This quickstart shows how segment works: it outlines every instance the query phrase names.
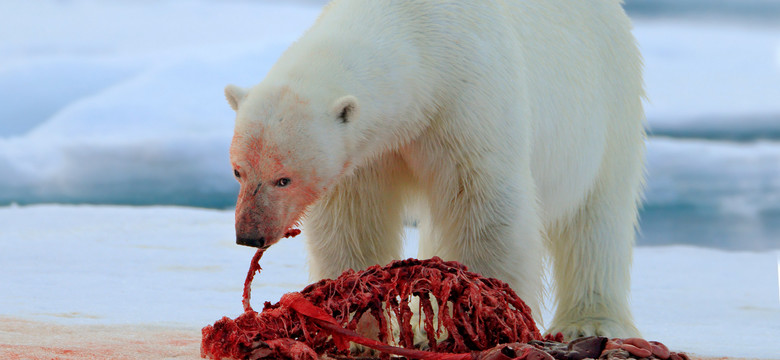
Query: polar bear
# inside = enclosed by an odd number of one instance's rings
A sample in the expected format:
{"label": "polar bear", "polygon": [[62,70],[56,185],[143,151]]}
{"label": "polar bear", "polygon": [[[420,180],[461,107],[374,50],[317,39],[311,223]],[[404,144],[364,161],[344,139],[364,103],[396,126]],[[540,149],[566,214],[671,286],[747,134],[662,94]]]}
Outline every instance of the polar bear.
{"label": "polar bear", "polygon": [[224,92],[237,115],[230,155],[234,173],[241,185],[236,208],[236,237],[239,244],[265,248],[277,242],[304,218],[311,280],[336,277],[345,270],[386,263],[401,256],[403,224],[406,210],[416,214],[420,229],[419,258],[435,256],[464,263],[472,270],[508,282],[539,316],[546,253],[550,253],[557,309],[547,331],[570,338],[594,334],[615,337],[639,336],[629,309],[630,267],[643,178],[644,146],[642,65],[631,27],[619,0],[433,1],[391,0],[337,0],[329,4],[313,26],[281,56],[262,82],[248,90],[229,84]]}

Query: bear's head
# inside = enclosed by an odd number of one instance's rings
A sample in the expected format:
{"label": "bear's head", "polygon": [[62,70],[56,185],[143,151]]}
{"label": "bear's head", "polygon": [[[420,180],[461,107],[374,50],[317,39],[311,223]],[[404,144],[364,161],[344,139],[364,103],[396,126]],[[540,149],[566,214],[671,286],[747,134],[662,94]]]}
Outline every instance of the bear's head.
{"label": "bear's head", "polygon": [[342,176],[350,165],[350,146],[348,130],[349,123],[357,116],[357,100],[350,95],[319,99],[302,96],[287,86],[273,87],[257,87],[247,90],[229,84],[225,90],[226,97],[237,114],[234,135],[230,150],[230,157],[234,175],[241,185],[236,207],[236,240],[238,244],[262,248],[267,248],[289,233],[292,227],[297,226],[308,206],[312,204]]}

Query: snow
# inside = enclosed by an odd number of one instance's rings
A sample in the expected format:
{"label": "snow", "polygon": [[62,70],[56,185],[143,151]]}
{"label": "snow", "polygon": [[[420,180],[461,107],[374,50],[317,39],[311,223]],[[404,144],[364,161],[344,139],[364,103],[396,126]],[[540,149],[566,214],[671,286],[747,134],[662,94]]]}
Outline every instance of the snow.
{"label": "snow", "polygon": [[[684,22],[669,22],[653,21],[648,23],[636,22],[634,33],[638,40],[645,62],[645,79],[650,105],[646,110],[652,128],[699,125],[706,128],[709,124],[702,120],[714,117],[720,127],[724,120],[731,120],[733,128],[739,128],[744,123],[738,119],[745,116],[754,117],[773,116],[775,120],[780,119],[780,65],[780,27],[750,27],[709,23],[692,25]],[[772,127],[776,131],[779,126],[776,120]]]}
{"label": "snow", "polygon": [[[255,249],[236,245],[233,225],[234,215],[232,211],[173,207],[125,207],[72,205],[0,206],[0,262],[7,271],[2,272],[0,282],[12,285],[13,290],[0,297],[0,315],[20,316],[34,320],[62,320],[76,324],[106,323],[117,324],[141,322],[168,325],[205,325],[223,315],[238,316],[242,310],[240,304],[243,281]],[[302,236],[280,242],[265,253],[262,262],[263,272],[253,294],[260,299],[278,299],[286,292],[302,288],[309,283],[302,248]],[[254,302],[260,308],[261,300]]]}
{"label": "snow", "polygon": [[[24,134],[0,140],[0,172],[7,174],[0,182],[0,197],[23,202],[28,198],[55,201],[129,201],[140,196],[149,199],[163,197],[178,198],[193,193],[215,194],[232,197],[236,186],[230,172],[227,150],[232,130],[232,122],[221,89],[230,77],[241,78],[250,77],[256,66],[268,67],[285,47],[276,46],[245,53],[240,59],[218,56],[205,56],[201,58],[171,59],[91,95],[70,103]],[[23,118],[25,102],[16,102],[20,109],[8,118]],[[56,71],[61,70],[65,63],[48,64]],[[31,98],[38,99],[40,94],[36,94]],[[126,190],[117,192],[118,187]]]}
{"label": "snow", "polygon": [[[233,211],[170,207],[126,207],[70,205],[0,207],[0,263],[3,267],[0,277],[2,288],[12,290],[0,292],[0,318],[23,319],[56,325],[154,326],[189,330],[189,341],[199,338],[199,328],[226,316],[234,317],[240,314],[242,286],[254,249],[234,245]],[[780,345],[771,339],[780,339],[780,309],[777,268],[779,252],[728,252],[681,246],[651,248],[641,247],[635,250],[632,290],[633,309],[637,323],[645,338],[662,341],[671,348],[706,356],[752,357],[770,359],[780,359]],[[284,240],[270,248],[261,259],[262,272],[254,279],[253,304],[259,308],[263,301],[275,302],[286,292],[299,290],[308,284],[304,244],[306,229],[301,236]],[[413,256],[418,238],[417,230],[409,228],[406,232],[406,256]],[[21,341],[12,331],[0,333],[0,343]],[[545,319],[552,319],[548,308]]]}
{"label": "snow", "polygon": [[[173,204],[226,209],[234,205],[237,189],[227,157],[234,116],[221,93],[227,83],[249,86],[260,80],[287,46],[316,19],[321,1],[144,1],[0,1],[0,241],[0,354],[6,344],[30,346],[35,340],[23,340],[12,330],[34,321],[93,334],[108,326],[183,328],[196,340],[201,326],[240,312],[240,290],[253,250],[234,245],[232,211],[158,206],[134,207],[71,205],[14,206],[9,204],[51,203],[148,205]],[[746,11],[724,21],[740,1],[720,1],[718,17],[693,21],[686,17],[692,7],[704,14],[707,1],[629,2],[628,8],[648,13],[635,19],[635,33],[645,59],[649,137],[647,193],[634,269],[633,304],[638,324],[647,338],[661,340],[674,348],[705,355],[780,358],[780,346],[770,342],[780,338],[780,306],[778,284],[780,233],[780,33],[776,1],[751,1]],[[264,272],[255,283],[255,305],[303,287],[307,282],[302,237],[276,244],[263,259]],[[669,20],[663,17],[665,7],[679,7]],[[417,240],[414,229],[407,232],[411,246]]]}
{"label": "snow", "polygon": [[103,2],[83,1],[61,2],[0,2],[0,114],[0,205],[16,202],[168,203],[222,207],[229,206],[237,187],[228,166],[227,149],[232,132],[233,115],[222,94],[224,84],[261,78],[281,53],[314,19],[319,12],[316,7],[245,2]]}

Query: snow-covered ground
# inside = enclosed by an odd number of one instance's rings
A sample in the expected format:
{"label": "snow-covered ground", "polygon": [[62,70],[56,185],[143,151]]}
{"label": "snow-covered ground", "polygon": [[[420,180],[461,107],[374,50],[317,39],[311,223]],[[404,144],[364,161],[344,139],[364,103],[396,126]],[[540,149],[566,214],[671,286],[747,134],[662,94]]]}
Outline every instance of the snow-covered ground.
{"label": "snow-covered ground", "polygon": [[[232,211],[169,207],[131,207],[38,205],[0,208],[0,314],[0,318],[18,318],[62,325],[130,325],[147,324],[190,330],[190,340],[199,338],[199,328],[225,316],[235,317],[241,313],[241,290],[254,249],[235,245]],[[708,356],[726,356],[780,359],[780,305],[778,289],[778,253],[728,252],[681,246],[636,249],[632,288],[633,308],[637,323],[646,338],[662,341],[671,348]],[[253,303],[258,309],[264,301],[276,302],[283,293],[302,289],[308,283],[303,243],[306,232],[302,236],[281,241],[266,252],[260,263],[264,270],[254,280]],[[414,256],[417,239],[417,230],[407,229],[406,256]],[[0,331],[0,343],[20,341],[21,335]]]}
{"label": "snow-covered ground", "polygon": [[[282,51],[316,19],[321,1],[149,1],[0,1],[0,270],[0,324],[7,318],[68,325],[149,324],[195,330],[223,315],[236,316],[240,310],[240,289],[252,251],[233,244],[231,211],[165,207],[42,206],[16,207],[8,204],[51,203],[171,204],[226,208],[233,205],[237,188],[226,158],[234,117],[221,92],[225,84],[252,85],[261,79]],[[691,21],[686,14],[703,13],[709,1],[633,1],[627,7],[651,15],[635,18],[635,32],[645,59],[648,100],[648,186],[639,245],[636,254],[633,289],[636,318],[646,337],[666,342],[674,348],[706,355],[780,358],[780,313],[777,258],[780,247],[780,35],[779,2],[774,0],[717,0],[717,16]],[[263,259],[264,272],[256,282],[255,302],[274,299],[307,283],[300,238],[278,243]],[[15,342],[15,333],[0,326],[0,355],[5,342]],[[686,244],[732,250],[728,252],[674,244]],[[673,20],[664,20],[664,8],[672,9]]]}

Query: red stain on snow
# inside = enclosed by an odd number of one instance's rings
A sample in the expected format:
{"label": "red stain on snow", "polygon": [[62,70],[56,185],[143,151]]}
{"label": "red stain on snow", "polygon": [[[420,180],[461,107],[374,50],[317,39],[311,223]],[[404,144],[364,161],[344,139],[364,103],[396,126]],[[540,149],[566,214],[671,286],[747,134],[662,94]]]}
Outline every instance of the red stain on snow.
{"label": "red stain on snow", "polygon": [[168,329],[156,326],[109,326],[77,325],[69,326],[40,322],[35,322],[12,318],[0,317],[0,359],[19,360],[44,360],[89,360],[106,359],[129,360],[173,358],[196,358],[199,353],[200,335],[198,329],[184,330]]}

